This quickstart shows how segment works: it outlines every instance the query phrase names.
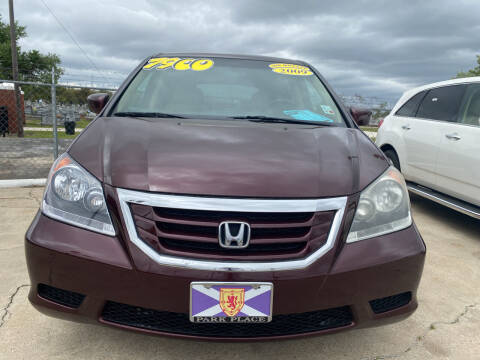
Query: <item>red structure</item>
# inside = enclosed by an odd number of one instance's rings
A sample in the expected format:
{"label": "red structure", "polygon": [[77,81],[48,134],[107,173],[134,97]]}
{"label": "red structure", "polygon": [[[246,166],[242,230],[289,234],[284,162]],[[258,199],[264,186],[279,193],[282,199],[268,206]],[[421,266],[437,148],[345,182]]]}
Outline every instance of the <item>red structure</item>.
{"label": "red structure", "polygon": [[[16,103],[14,87],[13,83],[2,83],[0,86],[0,106],[6,106],[8,113],[8,127],[11,134],[17,132],[17,118]],[[25,124],[25,118],[24,95],[21,91],[21,115],[23,120],[23,124]]]}

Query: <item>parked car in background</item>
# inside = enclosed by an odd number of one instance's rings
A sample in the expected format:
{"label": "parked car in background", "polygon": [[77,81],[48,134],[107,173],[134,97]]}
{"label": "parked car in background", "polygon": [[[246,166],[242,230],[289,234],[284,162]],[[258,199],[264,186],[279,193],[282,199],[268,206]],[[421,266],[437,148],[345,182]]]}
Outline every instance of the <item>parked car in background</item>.
{"label": "parked car in background", "polygon": [[252,56],[201,54],[160,54],[144,60],[109,101],[109,94],[89,95],[90,108],[99,114],[55,162],[49,175],[41,208],[26,235],[26,255],[32,287],[28,298],[37,309],[52,316],[177,337],[239,340],[295,337],[385,324],[408,317],[417,308],[417,293],[426,254],[425,245],[411,217],[409,197],[403,177],[355,123],[368,120],[370,110],[348,110],[317,71],[304,61]]}
{"label": "parked car in background", "polygon": [[471,216],[480,218],[480,77],[472,77],[445,81],[423,86],[406,92],[397,103],[389,115],[385,118],[378,131],[376,143],[396,167],[400,169],[406,180],[410,191]]}

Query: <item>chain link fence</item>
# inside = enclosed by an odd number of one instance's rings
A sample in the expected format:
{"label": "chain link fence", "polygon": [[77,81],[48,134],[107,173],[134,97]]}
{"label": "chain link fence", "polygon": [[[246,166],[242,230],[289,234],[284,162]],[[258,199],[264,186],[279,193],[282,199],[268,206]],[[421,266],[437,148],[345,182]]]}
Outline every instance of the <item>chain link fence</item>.
{"label": "chain link fence", "polygon": [[96,92],[113,92],[117,89],[110,88],[41,83],[22,81],[0,80],[0,180],[11,179],[34,179],[45,178],[55,158],[67,148],[73,140],[96,115],[88,110],[87,96]]}
{"label": "chain link fence", "polygon": [[[45,178],[55,158],[67,148],[73,140],[88,124],[96,116],[88,110],[87,100],[88,95],[97,92],[113,92],[117,89],[110,87],[101,87],[70,84],[41,83],[37,82],[0,80],[0,180],[13,179],[38,179]],[[356,96],[343,96],[344,101],[349,105],[359,106],[371,109],[378,117],[372,116],[372,125],[388,113],[393,104],[384,99]],[[75,79],[76,84],[84,84],[90,80]]]}

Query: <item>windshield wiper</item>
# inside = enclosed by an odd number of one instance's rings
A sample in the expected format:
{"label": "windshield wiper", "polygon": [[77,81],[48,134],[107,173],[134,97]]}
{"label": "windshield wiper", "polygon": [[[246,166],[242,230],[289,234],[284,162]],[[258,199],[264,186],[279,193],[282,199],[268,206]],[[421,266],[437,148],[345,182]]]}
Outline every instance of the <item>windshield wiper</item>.
{"label": "windshield wiper", "polygon": [[245,119],[253,122],[278,123],[304,124],[312,125],[327,126],[331,126],[331,124],[326,122],[316,121],[301,120],[284,118],[275,117],[260,115],[248,115],[244,116],[233,116],[230,118],[237,119]]}
{"label": "windshield wiper", "polygon": [[159,118],[184,118],[186,117],[174,114],[173,114],[157,112],[117,112],[113,114],[113,116],[126,117],[140,117]]}

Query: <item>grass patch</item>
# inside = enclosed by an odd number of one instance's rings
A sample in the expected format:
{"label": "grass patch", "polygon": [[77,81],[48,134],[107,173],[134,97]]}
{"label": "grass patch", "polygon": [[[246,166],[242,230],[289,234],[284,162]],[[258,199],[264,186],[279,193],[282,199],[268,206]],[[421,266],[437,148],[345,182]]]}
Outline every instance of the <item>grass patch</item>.
{"label": "grass patch", "polygon": [[[42,125],[41,123],[41,119],[29,117],[30,116],[26,116],[26,122],[24,126],[27,127],[47,128],[51,128],[52,127],[51,123],[50,125]],[[92,121],[85,118],[81,118],[80,120],[76,122],[76,129],[80,128],[84,128]],[[63,128],[65,127],[61,125],[57,125],[57,128]]]}
{"label": "grass patch", "polygon": [[41,120],[36,118],[31,118],[27,116],[26,117],[26,122],[24,126],[27,127],[47,127],[43,125],[41,125]]}
{"label": "grass patch", "polygon": [[84,119],[80,119],[80,120],[76,122],[76,128],[84,128],[92,121],[90,120]]}
{"label": "grass patch", "polygon": [[[24,133],[24,137],[27,138],[52,138],[53,140],[53,133],[48,131],[43,131],[25,130]],[[73,139],[81,133],[77,133],[74,135],[66,135],[65,132],[58,132],[58,138],[61,139]]]}
{"label": "grass patch", "polygon": [[378,132],[378,127],[365,126],[361,126],[360,129],[364,131],[377,132]]}

